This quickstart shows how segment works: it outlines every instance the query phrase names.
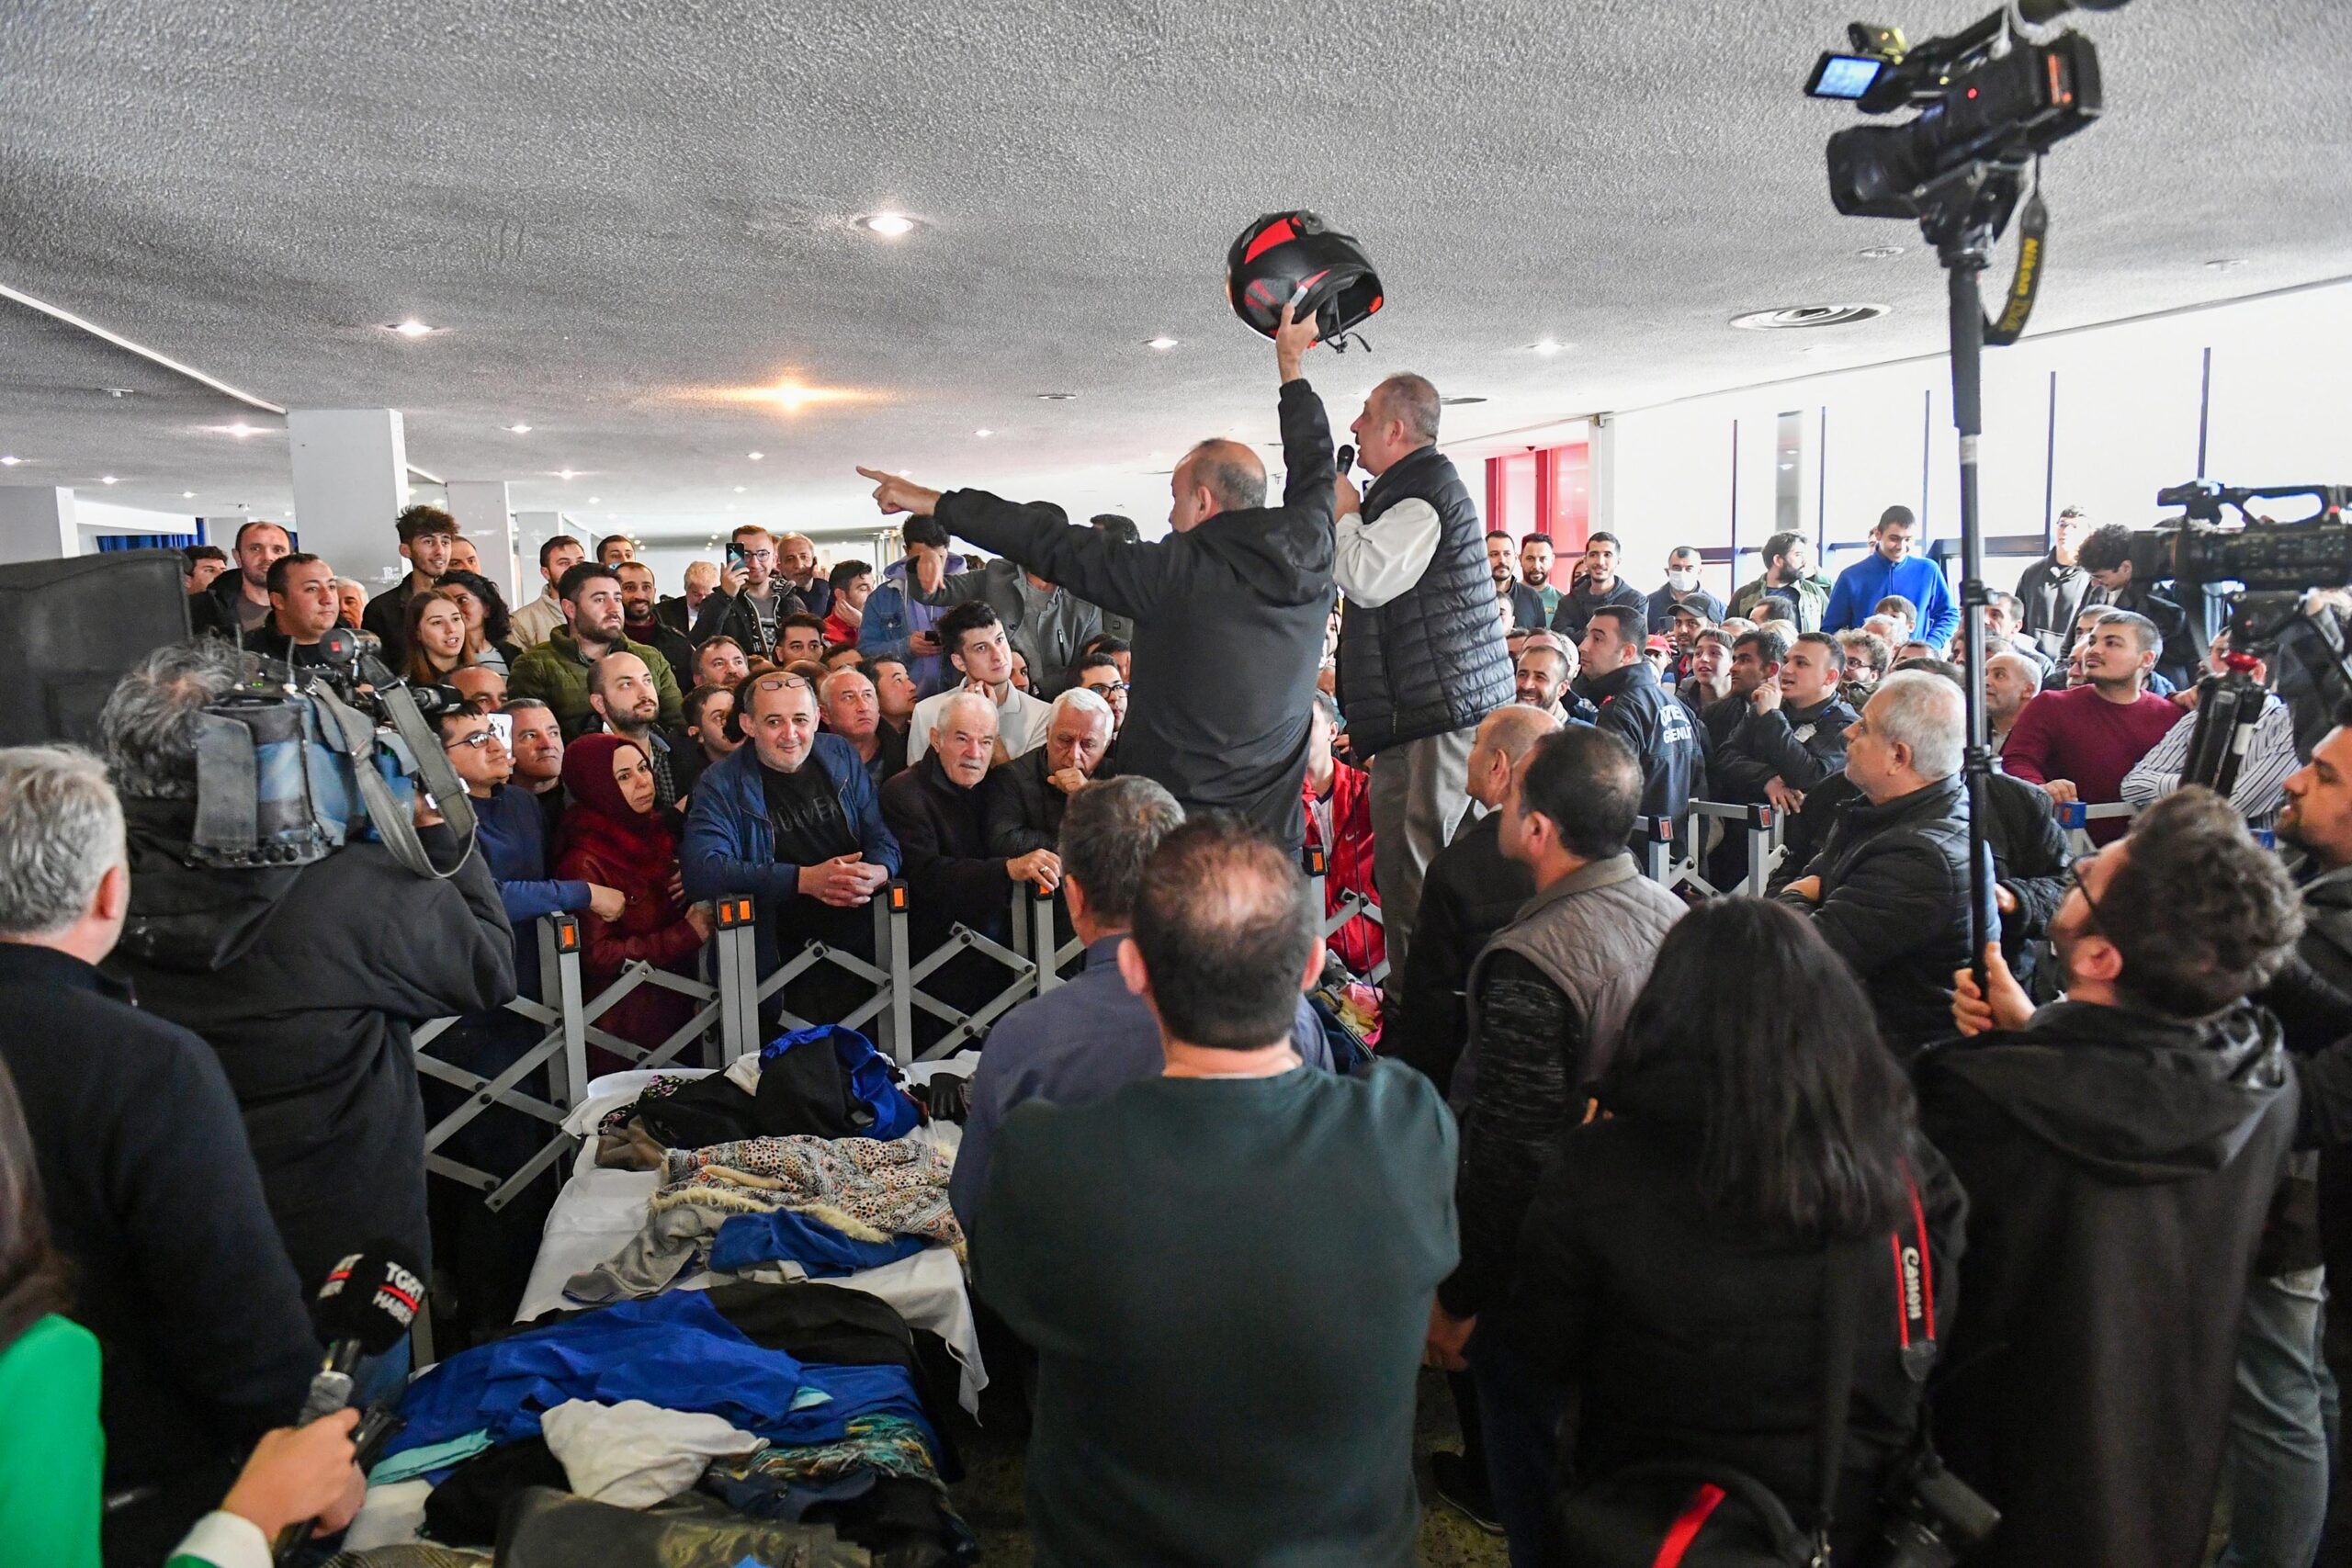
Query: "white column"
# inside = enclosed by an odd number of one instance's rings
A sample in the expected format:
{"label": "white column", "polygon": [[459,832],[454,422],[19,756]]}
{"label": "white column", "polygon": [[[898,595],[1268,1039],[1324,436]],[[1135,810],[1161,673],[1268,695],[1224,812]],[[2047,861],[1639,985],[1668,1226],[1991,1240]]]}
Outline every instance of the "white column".
{"label": "white column", "polygon": [[395,521],[410,498],[401,414],[397,410],[295,410],[287,414],[296,517],[302,548],[327,560],[339,575],[354,577],[374,592],[397,579],[408,569],[399,554]]}
{"label": "white column", "polygon": [[1589,531],[1609,531],[1621,536],[1624,531],[1619,527],[1616,511],[1618,464],[1615,449],[1616,418],[1612,413],[1594,414],[1589,423]]}
{"label": "white column", "polygon": [[516,556],[516,533],[510,507],[508,481],[490,480],[451,480],[447,487],[448,507],[463,535],[474,543],[485,573],[505,597],[510,607],[518,607],[538,590],[535,580],[530,594],[520,593],[521,577]]}
{"label": "white column", "polygon": [[82,554],[74,489],[59,487],[0,486],[0,564],[66,558]]}

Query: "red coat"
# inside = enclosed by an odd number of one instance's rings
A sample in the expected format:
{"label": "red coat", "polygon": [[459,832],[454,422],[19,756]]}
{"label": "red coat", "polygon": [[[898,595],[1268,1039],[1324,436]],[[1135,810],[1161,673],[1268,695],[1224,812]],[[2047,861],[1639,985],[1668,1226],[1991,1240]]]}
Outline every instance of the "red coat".
{"label": "red coat", "polygon": [[[1325,917],[1338,913],[1342,891],[1354,890],[1376,907],[1380,903],[1374,875],[1374,836],[1370,810],[1368,773],[1346,763],[1336,762],[1331,796],[1332,844],[1321,844],[1317,820],[1317,795],[1311,781],[1302,781],[1302,797],[1306,815],[1306,842],[1326,851]],[[1385,957],[1385,934],[1378,922],[1358,914],[1328,938],[1327,946],[1358,976],[1367,976]]]}
{"label": "red coat", "polygon": [[[628,902],[620,919],[608,921],[582,911],[583,1000],[592,1001],[630,961],[642,960],[678,975],[695,974],[694,955],[703,941],[684,917],[685,904],[671,893],[666,873],[655,877],[623,846],[607,844],[595,818],[574,822],[570,842],[558,858],[557,874],[566,880],[582,880],[618,889]],[[697,1006],[690,998],[648,982],[643,982],[592,1024],[642,1047],[657,1046],[690,1017]]]}

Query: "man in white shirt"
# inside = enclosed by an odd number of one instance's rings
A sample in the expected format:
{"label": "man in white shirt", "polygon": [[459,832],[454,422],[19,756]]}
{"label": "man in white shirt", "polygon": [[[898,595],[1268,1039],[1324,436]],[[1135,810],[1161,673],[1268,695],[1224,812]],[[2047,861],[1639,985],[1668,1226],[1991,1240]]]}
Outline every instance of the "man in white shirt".
{"label": "man in white shirt", "polygon": [[1352,426],[1362,465],[1376,478],[1361,500],[1345,478],[1338,481],[1333,574],[1344,600],[1336,690],[1357,761],[1368,765],[1376,880],[1381,887],[1391,972],[1403,973],[1425,867],[1442,847],[1466,807],[1465,773],[1476,727],[1486,715],[1514,701],[1514,682],[1477,511],[1452,463],[1436,450],[1441,400],[1434,386],[1419,376],[1400,373],[1375,386]]}
{"label": "man in white shirt", "polygon": [[[2291,709],[2273,690],[2266,695],[2230,793],[2231,803],[2256,827],[2267,824],[2285,803],[2283,782],[2300,767]],[[2199,688],[2192,684],[2174,694],[2171,700],[2186,710],[2170,730],[2126,773],[2120,787],[2123,801],[2143,807],[2179,788],[2196,725]],[[2206,671],[2216,675],[2226,674],[2227,631],[2215,637],[2209,648]],[[2269,685],[2267,664],[2256,659],[2250,671],[2256,682]]]}
{"label": "man in white shirt", "polygon": [[554,630],[569,623],[556,589],[564,573],[585,558],[585,549],[578,539],[560,534],[543,543],[539,551],[540,568],[546,585],[539,597],[514,610],[510,617],[511,633],[518,647],[526,649],[547,641]]}
{"label": "man in white shirt", "polygon": [[949,698],[961,690],[988,695],[998,708],[998,732],[991,766],[1023,756],[1044,742],[1052,714],[1051,705],[1012,686],[1012,652],[1000,617],[989,604],[978,600],[963,603],[939,619],[935,630],[952,667],[964,677],[961,683],[917,703],[909,729],[908,764],[919,761],[930,749],[930,735]]}

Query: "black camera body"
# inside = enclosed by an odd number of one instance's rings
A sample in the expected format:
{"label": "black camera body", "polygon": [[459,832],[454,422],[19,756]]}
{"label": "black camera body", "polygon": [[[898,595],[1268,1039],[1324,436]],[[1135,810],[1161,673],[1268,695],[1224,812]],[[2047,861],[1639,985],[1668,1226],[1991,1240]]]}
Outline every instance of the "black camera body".
{"label": "black camera body", "polygon": [[[2241,488],[2199,479],[2158,491],[2157,505],[2182,507],[2183,516],[2133,540],[2133,577],[2170,578],[2192,585],[2237,581],[2251,592],[2292,592],[2352,583],[2352,525],[2344,522],[2343,512],[2352,502],[2352,485],[2313,485]],[[2258,520],[2245,510],[2248,502],[2306,498],[2319,503],[2312,516],[2283,522]],[[2223,507],[2237,509],[2243,521],[2239,526],[2222,526]]]}

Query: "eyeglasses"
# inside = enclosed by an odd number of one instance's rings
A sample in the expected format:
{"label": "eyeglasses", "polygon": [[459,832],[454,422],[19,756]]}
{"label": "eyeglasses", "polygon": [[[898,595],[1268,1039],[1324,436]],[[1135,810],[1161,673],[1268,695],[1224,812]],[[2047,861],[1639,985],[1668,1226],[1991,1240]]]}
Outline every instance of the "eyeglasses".
{"label": "eyeglasses", "polygon": [[1101,693],[1124,692],[1129,690],[1129,683],[1124,681],[1095,683],[1086,683],[1086,689]]}
{"label": "eyeglasses", "polygon": [[493,731],[487,729],[445,743],[445,750],[454,750],[459,748],[481,749],[496,740],[497,737]]}
{"label": "eyeglasses", "polygon": [[2080,893],[2094,929],[2099,925],[2098,906],[2086,885],[2085,878],[2087,870],[2102,852],[2095,848],[2077,856],[2069,864],[2067,874],[2067,891]]}

